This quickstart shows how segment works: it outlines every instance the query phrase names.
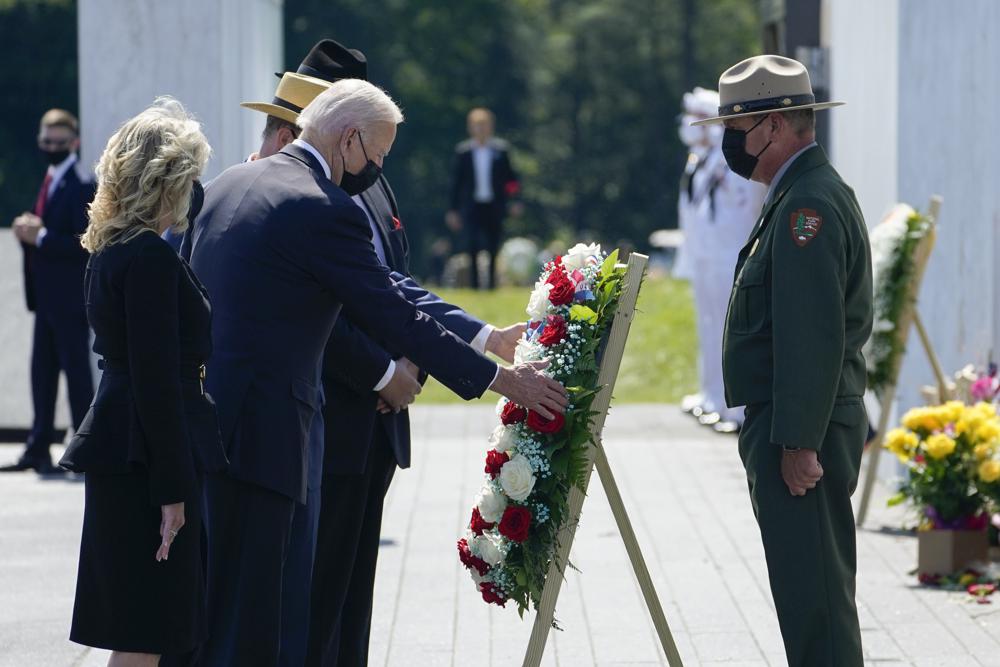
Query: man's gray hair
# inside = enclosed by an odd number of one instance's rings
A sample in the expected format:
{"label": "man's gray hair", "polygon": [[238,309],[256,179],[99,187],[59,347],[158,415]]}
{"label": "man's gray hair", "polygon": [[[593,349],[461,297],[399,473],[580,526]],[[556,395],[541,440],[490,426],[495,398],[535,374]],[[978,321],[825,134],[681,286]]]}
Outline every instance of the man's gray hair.
{"label": "man's gray hair", "polygon": [[359,79],[344,79],[336,82],[314,99],[299,115],[298,124],[305,133],[323,136],[333,136],[348,128],[356,128],[363,131],[370,129],[373,124],[379,122],[401,123],[404,119],[401,110],[388,94],[378,87]]}

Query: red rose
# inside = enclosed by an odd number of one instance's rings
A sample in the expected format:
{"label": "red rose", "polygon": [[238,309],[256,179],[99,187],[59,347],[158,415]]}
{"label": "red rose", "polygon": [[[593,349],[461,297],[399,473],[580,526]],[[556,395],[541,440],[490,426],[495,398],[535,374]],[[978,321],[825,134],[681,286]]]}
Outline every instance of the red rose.
{"label": "red rose", "polygon": [[489,566],[486,562],[472,554],[466,539],[458,540],[457,547],[460,555],[460,559],[464,566],[470,569],[474,569],[478,572],[480,576],[484,576],[489,570]]}
{"label": "red rose", "polygon": [[508,454],[504,452],[500,452],[494,449],[487,452],[485,471],[491,478],[495,479],[500,473],[501,468],[510,458]]}
{"label": "red rose", "polygon": [[513,403],[508,401],[504,406],[500,416],[501,422],[505,425],[509,425],[522,422],[526,419],[527,415],[526,409]]}
{"label": "red rose", "polygon": [[515,542],[522,543],[528,538],[528,534],[532,518],[532,514],[526,507],[514,505],[510,505],[506,509],[499,524],[499,531],[502,535]]}
{"label": "red rose", "polygon": [[566,337],[567,329],[567,323],[563,317],[556,315],[547,317],[546,326],[538,340],[542,345],[551,346],[559,343]]}
{"label": "red rose", "polygon": [[502,607],[505,606],[506,599],[495,585],[489,582],[484,582],[480,584],[480,589],[484,601],[488,603],[492,603]]}
{"label": "red rose", "polygon": [[482,535],[483,531],[491,529],[496,525],[494,523],[486,522],[482,517],[477,507],[473,509],[469,527],[472,532],[477,535]]}
{"label": "red rose", "polygon": [[549,294],[549,300],[554,306],[566,305],[572,302],[575,295],[575,286],[564,274],[560,274],[562,279],[555,282]]}
{"label": "red rose", "polygon": [[538,413],[534,411],[529,411],[527,417],[527,423],[528,427],[535,431],[540,433],[551,434],[559,432],[564,427],[565,419],[563,415],[558,413],[554,413],[554,418],[550,420],[544,418]]}

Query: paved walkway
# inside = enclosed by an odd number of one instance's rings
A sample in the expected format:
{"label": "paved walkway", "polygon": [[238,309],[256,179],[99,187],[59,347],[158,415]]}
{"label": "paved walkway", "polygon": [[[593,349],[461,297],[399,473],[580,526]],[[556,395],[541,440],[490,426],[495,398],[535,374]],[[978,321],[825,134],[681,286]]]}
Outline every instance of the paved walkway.
{"label": "paved walkway", "polygon": [[[609,456],[686,665],[764,666],[785,664],[768,588],[762,551],[733,439],[704,432],[671,406],[630,406],[613,409],[605,435]],[[520,664],[532,619],[519,620],[515,610],[490,607],[480,601],[466,573],[458,565],[454,546],[481,480],[486,437],[495,423],[490,411],[479,407],[417,407],[414,411],[414,467],[397,475],[388,500],[372,633],[371,665],[507,666]],[[0,480],[0,666],[100,665],[107,656],[66,642],[72,599],[82,506],[82,483],[40,480],[28,475]],[[963,596],[918,588],[908,572],[915,565],[915,539],[877,528],[900,525],[900,514],[883,509],[885,493],[879,492],[869,529],[859,534],[860,571],[858,593],[867,664],[885,666],[1000,666],[1000,605],[971,605]],[[594,478],[571,559],[582,573],[570,572],[556,612],[564,631],[552,633],[544,665],[665,665],[599,481]],[[2,447],[1,459],[13,458],[14,448]]]}

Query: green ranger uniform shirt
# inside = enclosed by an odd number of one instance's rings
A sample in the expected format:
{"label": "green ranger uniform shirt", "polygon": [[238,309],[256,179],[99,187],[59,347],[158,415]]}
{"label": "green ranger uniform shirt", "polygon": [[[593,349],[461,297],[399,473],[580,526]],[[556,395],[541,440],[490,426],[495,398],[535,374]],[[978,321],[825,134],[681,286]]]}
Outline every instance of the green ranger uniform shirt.
{"label": "green ranger uniform shirt", "polygon": [[818,145],[803,151],[788,167],[775,189],[748,241],[739,255],[723,341],[723,367],[727,403],[730,407],[773,402],[772,444],[820,450],[837,399],[864,394],[867,370],[861,351],[871,332],[873,316],[873,292],[870,248],[866,226],[853,190],[842,180]]}

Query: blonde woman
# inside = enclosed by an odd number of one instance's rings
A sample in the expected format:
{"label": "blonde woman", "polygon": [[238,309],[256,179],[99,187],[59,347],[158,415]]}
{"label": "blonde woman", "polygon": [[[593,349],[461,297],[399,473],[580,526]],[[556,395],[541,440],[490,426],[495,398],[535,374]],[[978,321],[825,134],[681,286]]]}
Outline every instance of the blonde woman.
{"label": "blonde woman", "polygon": [[197,182],[211,151],[199,125],[176,100],[164,98],[124,124],[110,139],[97,167],[97,191],[82,245],[91,254],[84,280],[87,315],[104,372],[96,397],[60,464],[69,470],[86,473],[85,512],[71,641],[114,651],[108,665],[157,665],[161,655],[187,654],[206,637],[204,574],[202,558],[201,481],[203,473],[226,467],[213,403],[203,390],[203,367],[211,352],[210,307],[207,293],[185,263],[159,235],[169,227],[182,232],[201,206],[201,185]]}

